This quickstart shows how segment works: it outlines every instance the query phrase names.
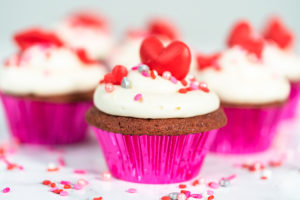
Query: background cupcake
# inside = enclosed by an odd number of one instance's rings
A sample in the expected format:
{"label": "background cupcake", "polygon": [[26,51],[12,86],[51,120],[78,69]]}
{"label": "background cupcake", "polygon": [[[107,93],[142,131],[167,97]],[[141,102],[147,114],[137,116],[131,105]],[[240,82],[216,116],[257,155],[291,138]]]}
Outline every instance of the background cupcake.
{"label": "background cupcake", "polygon": [[263,32],[263,36],[266,42],[262,55],[262,59],[265,64],[270,67],[279,74],[285,77],[290,81],[291,85],[291,92],[287,103],[285,107],[283,115],[286,120],[290,120],[295,119],[298,109],[299,111],[300,85],[300,57],[296,54],[294,50],[295,42],[295,38],[293,33],[285,25],[278,17],[274,17],[269,19]]}
{"label": "background cupcake", "polygon": [[140,46],[143,40],[150,35],[154,35],[158,37],[162,40],[164,44],[168,44],[170,41],[174,40],[179,39],[179,32],[177,27],[170,21],[166,19],[156,18],[158,19],[154,19],[150,20],[143,31],[143,29],[139,30],[132,29],[128,31],[125,37],[122,42],[115,47],[110,56],[108,60],[108,63],[111,68],[121,63],[125,66],[130,67],[141,63],[139,52]]}
{"label": "background cupcake", "polygon": [[117,178],[129,181],[143,183],[169,183],[185,181],[194,177],[198,174],[205,155],[214,136],[215,130],[225,125],[227,119],[220,107],[218,97],[214,92],[210,91],[205,83],[201,83],[187,77],[191,60],[191,55],[188,47],[182,42],[172,42],[165,48],[162,42],[154,37],[148,37],[142,44],[140,53],[143,64],[128,70],[122,66],[116,66],[111,73],[107,74],[96,89],[94,96],[94,106],[87,114],[86,119],[93,128],[98,138],[111,173]]}
{"label": "background cupcake", "polygon": [[112,49],[114,43],[112,34],[110,32],[108,21],[104,17],[97,13],[92,11],[83,11],[81,12],[73,13],[57,25],[56,29],[56,33],[61,37],[64,43],[76,49],[84,49],[87,53],[90,58],[102,60],[106,59]]}
{"label": "background cupcake", "polygon": [[84,114],[92,103],[92,95],[100,77],[105,73],[104,68],[95,61],[89,58],[86,54],[84,50],[74,50],[66,47],[61,39],[53,33],[38,28],[34,28],[17,33],[14,38],[19,48],[19,52],[7,59],[0,73],[0,84],[1,98],[3,103],[9,126],[14,137],[25,143],[48,144],[60,144],[77,142],[83,139],[86,133],[87,124],[84,121]]}
{"label": "background cupcake", "polygon": [[[207,82],[210,86],[219,96],[225,112],[228,118],[228,124],[219,130],[217,135],[211,147],[211,151],[221,153],[233,153],[235,154],[260,152],[266,150],[270,146],[275,135],[277,126],[281,119],[282,107],[286,100],[289,94],[290,88],[288,81],[282,77],[273,73],[258,60],[259,53],[258,48],[235,46],[221,53],[208,56],[199,55],[198,60],[199,69],[197,75],[200,80]],[[255,40],[250,42],[254,44]]]}

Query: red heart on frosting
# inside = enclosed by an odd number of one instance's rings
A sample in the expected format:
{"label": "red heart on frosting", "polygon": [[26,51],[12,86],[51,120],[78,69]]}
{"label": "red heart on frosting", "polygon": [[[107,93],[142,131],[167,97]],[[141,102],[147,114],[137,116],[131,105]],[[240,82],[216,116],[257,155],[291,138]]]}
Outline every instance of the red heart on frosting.
{"label": "red heart on frosting", "polygon": [[287,28],[279,18],[274,17],[270,19],[265,29],[263,34],[265,39],[271,41],[275,42],[279,47],[283,49],[291,46],[294,41],[294,36],[292,32]]}
{"label": "red heart on frosting", "polygon": [[20,48],[22,50],[24,50],[32,46],[37,44],[52,45],[59,47],[63,46],[64,45],[62,41],[55,33],[43,30],[44,29],[37,28],[33,28],[18,33],[14,35],[14,40]]}
{"label": "red heart on frosting", "polygon": [[231,47],[238,45],[249,52],[254,54],[259,58],[261,58],[262,51],[264,46],[264,41],[259,35],[258,37],[249,22],[245,21],[239,21],[233,28],[228,38],[227,43],[228,46]]}
{"label": "red heart on frosting", "polygon": [[179,39],[178,38],[178,31],[176,27],[170,22],[166,20],[160,19],[153,19],[149,24],[148,31],[149,29],[149,34],[154,35],[165,37],[171,40]]}
{"label": "red heart on frosting", "polygon": [[215,53],[211,55],[199,54],[198,52],[197,57],[197,62],[199,70],[204,70],[208,68],[213,68],[217,70],[221,69],[220,68],[220,67],[217,62],[218,58],[220,57],[220,53]]}
{"label": "red heart on frosting", "polygon": [[70,21],[71,25],[74,26],[81,26],[99,28],[106,28],[107,24],[106,25],[106,20],[101,16],[97,14],[93,13],[83,12],[78,12],[71,16]]}
{"label": "red heart on frosting", "polygon": [[90,58],[87,53],[84,49],[76,49],[75,52],[77,56],[80,60],[83,63],[88,65],[90,64],[94,64],[98,63],[98,61]]}
{"label": "red heart on frosting", "polygon": [[128,75],[128,71],[127,68],[121,65],[116,65],[113,69],[111,73],[107,73],[104,77],[104,79],[99,83],[111,83],[117,85],[121,85],[122,79]]}
{"label": "red heart on frosting", "polygon": [[151,70],[156,70],[160,76],[166,71],[169,71],[175,77],[179,80],[184,79],[188,73],[190,68],[191,58],[191,53],[189,47],[185,43],[178,41],[171,42],[167,47],[164,47],[162,42],[158,39],[156,37],[150,36],[143,41],[140,48],[140,54],[141,60],[144,64],[148,65]]}

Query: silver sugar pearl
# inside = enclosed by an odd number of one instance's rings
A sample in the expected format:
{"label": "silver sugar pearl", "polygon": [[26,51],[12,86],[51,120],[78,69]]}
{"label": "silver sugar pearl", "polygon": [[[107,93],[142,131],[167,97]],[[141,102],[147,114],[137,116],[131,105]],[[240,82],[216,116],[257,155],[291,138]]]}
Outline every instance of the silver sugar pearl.
{"label": "silver sugar pearl", "polygon": [[179,193],[177,192],[173,192],[168,195],[171,199],[172,200],[177,200],[178,196]]}
{"label": "silver sugar pearl", "polygon": [[121,82],[121,87],[124,88],[130,88],[131,86],[131,84],[128,78],[129,77],[124,77]]}
{"label": "silver sugar pearl", "polygon": [[149,67],[146,65],[143,64],[139,66],[138,69],[138,70],[140,73],[144,71],[149,71]]}
{"label": "silver sugar pearl", "polygon": [[219,181],[219,185],[222,187],[226,187],[230,185],[230,181],[227,179],[222,179]]}

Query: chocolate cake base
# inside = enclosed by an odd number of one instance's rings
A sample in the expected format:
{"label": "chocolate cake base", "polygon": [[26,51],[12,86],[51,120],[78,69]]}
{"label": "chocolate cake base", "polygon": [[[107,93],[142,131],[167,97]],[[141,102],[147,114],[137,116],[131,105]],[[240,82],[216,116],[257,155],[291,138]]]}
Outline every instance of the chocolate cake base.
{"label": "chocolate cake base", "polygon": [[94,90],[90,90],[92,91],[82,92],[80,92],[67,94],[55,95],[44,96],[34,95],[36,94],[19,95],[8,93],[0,91],[2,93],[19,98],[27,99],[35,101],[51,102],[58,103],[63,103],[68,102],[68,103],[72,102],[87,101],[92,101],[93,97],[93,94]]}
{"label": "chocolate cake base", "polygon": [[222,101],[221,104],[221,106],[225,108],[225,107],[232,108],[267,108],[278,107],[282,107],[287,101],[287,99],[283,101],[276,101],[268,103],[257,104],[243,103],[231,103]]}
{"label": "chocolate cake base", "polygon": [[204,132],[220,128],[226,125],[227,119],[222,109],[220,108],[214,112],[203,115],[193,117],[183,118],[152,119],[148,119],[128,117],[110,115],[103,112],[99,110],[95,107],[93,107],[86,113],[86,119],[89,124],[93,126],[110,132],[119,133],[127,135],[178,135],[195,133]]}

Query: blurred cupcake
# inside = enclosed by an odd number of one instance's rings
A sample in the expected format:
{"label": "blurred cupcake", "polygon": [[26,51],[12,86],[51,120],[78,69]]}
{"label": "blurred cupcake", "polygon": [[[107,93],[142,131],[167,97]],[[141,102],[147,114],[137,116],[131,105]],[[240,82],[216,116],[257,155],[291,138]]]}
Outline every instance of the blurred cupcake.
{"label": "blurred cupcake", "polygon": [[291,91],[288,102],[285,107],[283,116],[286,120],[290,120],[295,119],[298,109],[299,111],[300,91],[300,57],[293,52],[294,40],[294,35],[282,22],[279,18],[272,18],[268,21],[263,33],[264,39],[266,40],[266,44],[263,50],[262,57],[262,61],[273,70],[279,74],[285,77],[290,81],[291,85]]}
{"label": "blurred cupcake", "polygon": [[219,104],[219,100],[216,94],[208,89],[206,83],[200,83],[193,79],[189,79],[187,75],[190,67],[191,57],[189,48],[183,43],[178,41],[172,42],[165,48],[162,42],[155,37],[148,37],[143,42],[140,50],[141,60],[143,64],[128,70],[123,66],[114,66],[112,73],[106,74],[94,93],[94,107],[89,110],[86,116],[87,122],[91,125],[97,136],[111,173],[117,178],[132,182],[145,183],[171,183],[185,181],[194,177],[199,173],[203,160],[217,129],[225,125],[226,118]]}
{"label": "blurred cupcake", "polygon": [[125,39],[118,45],[115,48],[112,52],[108,60],[108,63],[111,68],[121,63],[125,66],[129,67],[134,66],[141,63],[139,53],[139,49],[141,44],[143,40],[150,35],[154,35],[158,37],[162,40],[164,44],[168,44],[170,41],[178,39],[179,37],[178,29],[176,27],[172,22],[165,19],[152,19],[148,24],[145,30],[129,30],[127,34]]}
{"label": "blurred cupcake", "polygon": [[19,48],[19,52],[7,59],[0,73],[0,85],[1,97],[8,122],[12,135],[22,142],[26,143],[43,144],[63,144],[77,142],[83,140],[86,134],[87,125],[84,121],[84,115],[87,110],[92,104],[92,95],[100,77],[104,75],[105,71],[103,66],[99,65],[96,61],[89,58],[86,54],[84,50],[73,50],[65,47],[61,39],[51,32],[36,28],[17,33],[14,38]]}
{"label": "blurred cupcake", "polygon": [[113,45],[113,38],[110,32],[107,20],[102,16],[96,13],[89,11],[74,13],[62,21],[56,28],[56,33],[63,39],[64,43],[76,49],[84,49],[87,53],[90,58],[102,60],[106,59],[112,49]]}
{"label": "blurred cupcake", "polygon": [[[228,119],[228,124],[219,130],[217,135],[211,147],[211,151],[219,153],[240,154],[261,152],[269,148],[275,135],[277,126],[281,119],[282,108],[288,97],[290,89],[290,85],[286,79],[273,73],[260,62],[258,62],[257,56],[259,56],[259,47],[252,46],[235,46],[224,51],[224,52],[208,56],[204,55],[198,55],[198,62],[199,70],[196,76],[201,80],[207,82],[210,87],[219,95],[223,107]],[[246,44],[255,44],[255,40]]]}

